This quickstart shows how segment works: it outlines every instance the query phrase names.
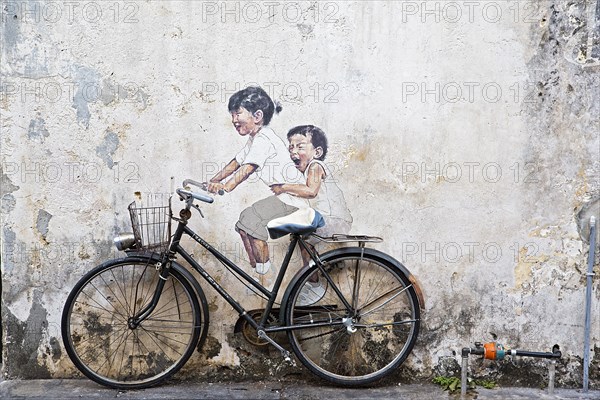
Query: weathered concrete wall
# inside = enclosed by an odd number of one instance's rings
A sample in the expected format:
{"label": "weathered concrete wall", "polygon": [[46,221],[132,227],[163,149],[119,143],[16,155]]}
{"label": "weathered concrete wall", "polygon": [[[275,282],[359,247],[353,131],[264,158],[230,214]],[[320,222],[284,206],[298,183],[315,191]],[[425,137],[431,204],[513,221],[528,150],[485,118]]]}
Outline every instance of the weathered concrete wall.
{"label": "weathered concrete wall", "polygon": [[[0,103],[1,121],[3,377],[8,378],[68,377],[76,374],[60,340],[60,313],[68,292],[84,272],[114,254],[110,241],[114,233],[128,229],[126,207],[136,192],[160,194],[170,192],[170,177],[206,180],[245,143],[231,127],[226,101],[234,91],[252,83],[263,85],[285,108],[270,124],[282,137],[291,126],[311,122],[327,131],[331,145],[328,161],[347,197],[354,219],[353,231],[387,238],[378,248],[401,259],[420,281],[427,302],[419,344],[400,372],[401,379],[421,379],[457,371],[460,347],[497,336],[500,342],[513,347],[547,352],[557,342],[565,355],[559,366],[559,385],[580,385],[582,367],[584,272],[588,248],[578,231],[577,211],[599,197],[599,56],[596,2],[578,1],[485,1],[477,2],[411,1],[335,2],[82,1],[66,2],[3,1]],[[277,352],[252,348],[231,332],[237,316],[211,291],[207,292],[214,321],[205,353],[193,357],[183,374],[200,377],[263,376],[280,371]],[[232,228],[240,210],[269,192],[259,184],[245,184],[205,209],[208,220],[192,223],[230,256],[243,258],[242,245]],[[496,364],[474,363],[474,373],[517,384],[541,384],[546,364],[524,359]],[[597,281],[594,288],[592,386],[600,387],[600,298]],[[272,243],[276,262],[281,260],[285,240]],[[201,255],[208,268],[216,265]]]}

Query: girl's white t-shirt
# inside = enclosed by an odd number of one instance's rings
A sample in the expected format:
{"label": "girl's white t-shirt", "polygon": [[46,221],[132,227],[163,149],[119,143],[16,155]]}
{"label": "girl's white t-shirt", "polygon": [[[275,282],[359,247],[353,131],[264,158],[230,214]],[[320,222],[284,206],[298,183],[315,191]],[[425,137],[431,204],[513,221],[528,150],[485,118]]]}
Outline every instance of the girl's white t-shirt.
{"label": "girl's white t-shirt", "polygon": [[[257,134],[253,136],[249,136],[246,144],[238,153],[235,158],[239,165],[248,164],[256,165],[257,168],[255,172],[259,178],[268,186],[275,184],[292,183],[305,183],[303,175],[298,171],[289,155],[289,151],[283,140],[268,126],[263,126]],[[285,203],[299,208],[308,206],[308,202],[303,199],[284,193],[277,197]]]}

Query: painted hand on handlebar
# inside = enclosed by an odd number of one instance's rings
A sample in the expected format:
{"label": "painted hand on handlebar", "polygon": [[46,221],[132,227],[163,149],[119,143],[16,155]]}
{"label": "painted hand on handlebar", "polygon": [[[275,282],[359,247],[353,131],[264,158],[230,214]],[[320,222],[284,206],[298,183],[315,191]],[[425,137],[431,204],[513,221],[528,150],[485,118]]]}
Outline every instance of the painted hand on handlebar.
{"label": "painted hand on handlebar", "polygon": [[223,183],[217,182],[207,182],[206,187],[207,191],[211,193],[216,193],[223,194],[225,191],[225,186]]}

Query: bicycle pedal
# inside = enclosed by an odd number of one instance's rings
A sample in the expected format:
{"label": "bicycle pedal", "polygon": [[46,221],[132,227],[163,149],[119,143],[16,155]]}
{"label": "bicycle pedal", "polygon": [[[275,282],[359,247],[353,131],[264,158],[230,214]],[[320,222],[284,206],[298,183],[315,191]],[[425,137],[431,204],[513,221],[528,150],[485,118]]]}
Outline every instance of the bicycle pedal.
{"label": "bicycle pedal", "polygon": [[288,354],[284,356],[284,362],[286,362],[290,364],[291,366],[296,367],[297,365],[294,359],[290,357],[289,352]]}

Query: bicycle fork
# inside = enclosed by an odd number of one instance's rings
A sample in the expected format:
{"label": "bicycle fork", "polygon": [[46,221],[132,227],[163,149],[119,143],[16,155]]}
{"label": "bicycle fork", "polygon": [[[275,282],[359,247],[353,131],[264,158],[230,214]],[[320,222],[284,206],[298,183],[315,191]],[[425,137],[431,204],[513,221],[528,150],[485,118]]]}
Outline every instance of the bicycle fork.
{"label": "bicycle fork", "polygon": [[[160,261],[155,264],[155,268],[160,271],[159,276],[159,280],[153,295],[151,302],[145,306],[138,312],[134,312],[134,315],[128,319],[128,325],[131,330],[135,329],[146,319],[150,316],[157,306],[161,296],[162,292],[170,274],[170,265],[168,264],[163,269],[163,265]],[[137,299],[137,285],[135,294]]]}

